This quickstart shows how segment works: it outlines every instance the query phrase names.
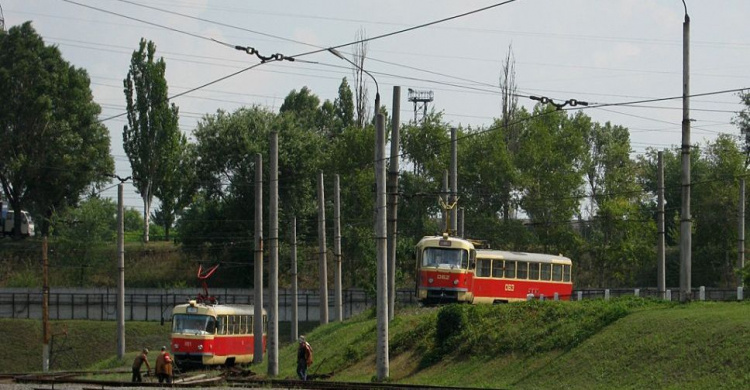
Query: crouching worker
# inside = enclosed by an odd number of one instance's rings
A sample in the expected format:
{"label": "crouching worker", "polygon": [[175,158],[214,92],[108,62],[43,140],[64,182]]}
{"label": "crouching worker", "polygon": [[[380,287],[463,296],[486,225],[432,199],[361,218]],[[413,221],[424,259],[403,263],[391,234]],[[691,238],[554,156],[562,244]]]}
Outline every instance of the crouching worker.
{"label": "crouching worker", "polygon": [[157,375],[159,383],[164,383],[171,384],[172,382],[173,369],[172,368],[172,360],[169,354],[166,350],[166,346],[163,346],[161,349],[160,355],[156,358],[155,371]]}
{"label": "crouching worker", "polygon": [[304,381],[307,380],[307,370],[309,366],[313,364],[313,353],[312,348],[309,343],[306,342],[305,336],[299,336],[299,343],[297,359],[297,373],[300,379]]}
{"label": "crouching worker", "polygon": [[150,365],[147,356],[149,351],[145,347],[140,354],[138,354],[134,360],[132,367],[132,382],[140,383],[142,380],[141,372],[140,372],[142,364],[146,363],[147,369],[147,374],[151,373],[150,372]]}

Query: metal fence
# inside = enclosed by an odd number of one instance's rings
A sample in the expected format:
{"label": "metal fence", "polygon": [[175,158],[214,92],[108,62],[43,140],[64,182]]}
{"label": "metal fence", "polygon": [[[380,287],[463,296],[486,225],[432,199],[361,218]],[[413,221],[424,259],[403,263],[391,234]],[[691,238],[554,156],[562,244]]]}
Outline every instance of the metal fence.
{"label": "metal fence", "polygon": [[[49,307],[50,320],[96,320],[107,321],[116,319],[117,290],[113,289],[82,289],[69,288],[50,292]],[[170,290],[154,289],[138,289],[125,294],[125,319],[139,321],[169,321],[172,307],[184,303],[195,296],[195,289]],[[0,318],[42,319],[42,293],[37,289],[0,289]],[[625,296],[634,296],[681,301],[679,289],[660,291],[654,288],[632,288],[628,289],[587,289],[575,290],[570,297],[533,297],[533,299],[568,299],[572,301],[587,299],[608,299]],[[356,315],[376,305],[375,298],[358,289],[349,289],[342,292],[344,319]],[[319,321],[320,294],[316,291],[302,290],[297,295],[299,321]],[[734,301],[745,299],[743,289],[718,289],[701,287],[692,290],[689,300]],[[254,294],[252,290],[244,289],[224,289],[222,293],[214,294],[220,303],[231,304],[254,304]],[[278,302],[279,308],[279,321],[291,321],[293,298],[293,294],[288,290],[280,290]],[[413,289],[397,290],[397,303],[403,305],[417,304]],[[333,319],[333,296],[329,293],[329,317]],[[264,291],[264,302],[269,302],[269,295]]]}
{"label": "metal fence", "polygon": [[[67,289],[61,292],[50,291],[49,300],[49,315],[51,320],[116,320],[117,291],[113,289]],[[152,289],[141,289],[137,292],[125,292],[125,319],[137,321],[169,321],[172,308],[176,305],[186,303],[195,297],[195,290],[175,291]],[[0,318],[42,319],[42,293],[38,290],[0,289]],[[370,296],[362,290],[352,289],[342,291],[342,308],[344,319],[356,315],[376,305],[375,298]],[[320,294],[316,291],[305,290],[297,293],[298,321],[319,321]],[[251,290],[227,289],[222,293],[213,294],[221,304],[254,304],[254,294]],[[286,290],[279,292],[278,304],[279,308],[279,321],[291,321],[292,314],[293,294]],[[413,290],[398,290],[397,295],[397,302],[401,304],[416,304]],[[329,292],[329,317],[333,319],[334,297]],[[269,294],[264,293],[264,302],[270,302]]]}

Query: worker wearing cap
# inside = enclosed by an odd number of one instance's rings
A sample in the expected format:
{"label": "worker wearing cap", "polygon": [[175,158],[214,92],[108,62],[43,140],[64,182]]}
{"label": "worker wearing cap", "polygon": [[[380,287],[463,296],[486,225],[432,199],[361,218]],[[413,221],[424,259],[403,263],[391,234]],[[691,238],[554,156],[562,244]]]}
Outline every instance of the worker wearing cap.
{"label": "worker wearing cap", "polygon": [[313,362],[313,353],[312,348],[309,343],[307,343],[305,336],[299,336],[299,342],[297,360],[297,374],[302,381],[307,380],[307,369]]}
{"label": "worker wearing cap", "polygon": [[147,348],[145,348],[135,357],[132,367],[132,382],[136,382],[138,383],[142,382],[142,378],[140,370],[143,363],[145,363],[147,367],[147,373],[150,373],[150,365],[147,358],[148,352],[149,352]]}
{"label": "worker wearing cap", "polygon": [[173,373],[172,366],[172,360],[169,354],[166,349],[166,346],[163,346],[159,355],[156,360],[155,369],[156,374],[160,383],[166,382],[168,384],[172,384],[172,377]]}

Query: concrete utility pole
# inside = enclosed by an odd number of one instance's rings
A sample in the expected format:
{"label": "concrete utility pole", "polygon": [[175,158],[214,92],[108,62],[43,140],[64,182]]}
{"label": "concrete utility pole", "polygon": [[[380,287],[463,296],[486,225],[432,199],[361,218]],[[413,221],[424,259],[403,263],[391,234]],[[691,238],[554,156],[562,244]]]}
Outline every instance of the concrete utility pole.
{"label": "concrete utility pole", "polygon": [[46,234],[43,235],[42,248],[43,272],[43,281],[42,302],[43,310],[42,314],[43,320],[43,351],[42,364],[43,372],[49,372],[50,354],[50,343],[51,335],[49,321],[49,274],[48,251],[48,239]]}
{"label": "concrete utility pole", "polygon": [[680,246],[681,263],[680,276],[680,300],[683,302],[691,300],[691,248],[692,236],[691,197],[690,135],[689,100],[689,49],[690,19],[687,13],[687,9],[685,4],[685,16],[683,26],[683,94],[682,98],[683,104],[681,161],[682,163],[682,198],[680,234],[681,239]]}
{"label": "concrete utility pole", "polygon": [[117,321],[117,353],[118,359],[123,359],[125,354],[125,322],[124,318],[125,312],[125,279],[124,250],[124,218],[123,183],[119,183],[118,190],[117,235],[118,267],[118,284]]}
{"label": "concrete utility pole", "polygon": [[297,262],[297,251],[296,228],[296,218],[292,218],[291,225],[291,273],[292,279],[291,283],[292,293],[291,326],[291,341],[294,342],[298,339],[298,285]]}
{"label": "concrete utility pole", "polygon": [[[263,188],[262,155],[258,153],[255,160],[255,225],[254,223],[255,237],[254,266],[254,310],[253,333],[259,336],[263,334],[263,242]],[[254,355],[253,364],[260,364],[263,360],[263,337],[254,337]]]}
{"label": "concrete utility pole", "polygon": [[342,278],[342,264],[341,241],[341,231],[340,222],[341,218],[340,213],[340,177],[338,173],[334,177],[334,255],[336,264],[335,269],[334,281],[335,287],[335,306],[336,320],[340,322],[343,321],[343,301]]}
{"label": "concrete utility pole", "polygon": [[319,260],[319,271],[320,289],[319,320],[321,325],[328,323],[328,301],[327,278],[327,251],[326,242],[325,219],[325,205],[324,182],[324,176],[321,170],[318,177],[318,226]]}
{"label": "concrete utility pole", "polygon": [[457,180],[457,130],[455,127],[451,129],[451,173],[450,177],[451,197],[448,204],[453,206],[450,211],[451,215],[450,219],[451,223],[450,229],[452,234],[456,234],[458,230],[457,227],[457,208],[456,206],[458,198],[457,193],[458,189]]}
{"label": "concrete utility pole", "polygon": [[665,299],[666,290],[665,271],[665,227],[664,194],[664,169],[663,152],[659,150],[658,155],[658,206],[657,204],[658,212],[657,224],[658,234],[657,263],[657,288],[660,299]]}
{"label": "concrete utility pole", "polygon": [[[446,204],[449,204],[449,174],[448,170],[444,170],[443,177],[443,183],[442,192],[441,196]],[[448,224],[448,220],[449,218],[448,213],[449,211],[441,207],[442,211],[441,213],[442,217],[442,224],[444,228],[444,231],[449,231],[450,227]]]}
{"label": "concrete utility pole", "polygon": [[464,232],[464,225],[465,219],[464,221],[465,215],[465,209],[466,208],[462,207],[458,209],[458,231],[457,236],[463,238],[465,233]]}
{"label": "concrete utility pole", "polygon": [[400,86],[393,86],[392,124],[391,135],[390,160],[387,189],[388,201],[388,217],[387,232],[388,238],[387,242],[388,248],[388,297],[389,307],[388,316],[389,320],[393,320],[395,313],[396,291],[395,284],[396,254],[397,240],[398,236],[397,231],[397,217],[399,182],[399,143],[400,137],[399,133],[400,117]]}
{"label": "concrete utility pole", "polygon": [[[738,261],[737,266],[740,271],[744,268],[745,258],[745,199],[745,178],[740,178],[740,190],[738,210]],[[741,274],[738,278],[737,287],[743,287],[744,283]]]}
{"label": "concrete utility pole", "polygon": [[270,203],[269,208],[270,219],[269,224],[270,247],[269,262],[269,280],[270,294],[268,338],[268,369],[267,371],[269,376],[277,376],[279,371],[278,352],[279,343],[278,336],[279,317],[278,300],[278,271],[279,267],[278,250],[279,245],[278,240],[278,211],[279,207],[278,190],[278,133],[274,131],[270,135],[270,157],[269,198]]}
{"label": "concrete utility pole", "polygon": [[385,381],[389,376],[388,326],[388,298],[387,289],[388,285],[386,263],[387,258],[386,211],[386,194],[385,145],[384,115],[378,113],[376,119],[375,171],[377,192],[376,199],[376,219],[375,228],[377,263],[377,344],[376,356],[377,381]]}

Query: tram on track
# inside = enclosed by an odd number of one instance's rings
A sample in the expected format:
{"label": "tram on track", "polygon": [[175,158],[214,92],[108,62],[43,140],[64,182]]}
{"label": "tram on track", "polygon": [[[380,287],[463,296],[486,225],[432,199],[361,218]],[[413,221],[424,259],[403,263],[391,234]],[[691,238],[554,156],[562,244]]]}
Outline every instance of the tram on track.
{"label": "tram on track", "polygon": [[[195,299],[174,307],[172,313],[171,350],[176,364],[181,367],[194,366],[206,366],[248,364],[253,362],[256,336],[262,338],[262,352],[266,352],[267,332],[267,313],[262,309],[262,319],[255,318],[255,306],[245,304],[219,304],[215,297],[209,296],[206,281],[217,269],[217,264],[204,274],[199,266],[197,279],[202,280],[203,292]],[[262,335],[254,335],[254,321],[262,321]]]}
{"label": "tram on track", "polygon": [[[172,315],[171,347],[174,360],[178,366],[203,366],[247,364],[253,362],[255,337],[253,333],[254,325],[254,305],[227,305],[200,303],[193,300],[185,304],[175,306]],[[263,324],[263,348],[264,354],[266,349],[267,315],[264,309],[262,318]]]}
{"label": "tram on track", "polygon": [[555,297],[562,300],[569,300],[572,293],[572,260],[566,257],[547,254],[507,251],[476,248],[475,241],[450,236],[447,232],[440,236],[428,236],[421,239],[416,247],[416,267],[417,271],[416,294],[418,300],[424,304],[471,303],[488,303],[492,304],[526,300],[530,296],[539,299],[551,299]]}

